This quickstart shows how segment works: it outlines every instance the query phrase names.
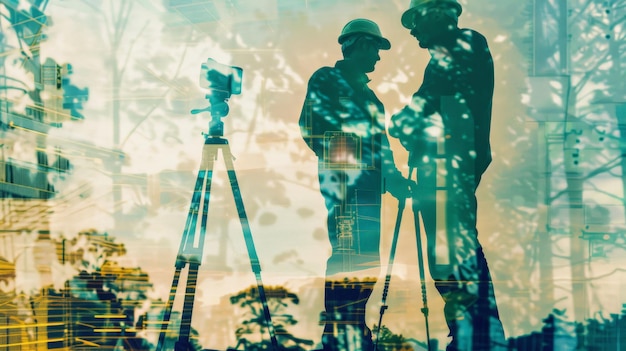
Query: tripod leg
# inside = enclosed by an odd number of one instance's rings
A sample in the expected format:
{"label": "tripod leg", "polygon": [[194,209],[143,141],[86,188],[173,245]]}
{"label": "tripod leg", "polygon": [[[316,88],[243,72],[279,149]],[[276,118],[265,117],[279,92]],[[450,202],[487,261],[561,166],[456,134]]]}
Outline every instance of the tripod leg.
{"label": "tripod leg", "polygon": [[385,310],[389,307],[386,304],[386,303],[391,277],[392,271],[397,245],[400,229],[403,212],[405,207],[405,203],[406,199],[401,199],[403,200],[399,200],[398,212],[394,229],[394,235],[392,240],[392,244],[389,258],[389,262],[387,268],[387,272],[382,297],[382,304],[380,310],[380,314],[378,324],[378,329],[376,335],[376,340],[374,348],[374,351],[378,351],[379,334],[382,327],[382,321]]}
{"label": "tripod leg", "polygon": [[[210,168],[206,172],[206,182],[203,200],[201,221],[198,246],[193,248],[187,247],[186,249],[197,254],[197,256],[188,258],[188,267],[189,267],[182,313],[179,337],[175,350],[178,351],[186,351],[191,349],[189,340],[191,331],[191,323],[197,283],[198,272],[202,259],[202,255],[206,232],[210,194],[212,179],[212,167],[213,163],[211,161]],[[189,229],[194,234],[195,228],[196,223],[194,222]],[[192,240],[189,244],[194,245]],[[197,219],[197,215],[193,218]]]}
{"label": "tripod leg", "polygon": [[174,275],[170,292],[166,306],[164,310],[163,320],[162,318],[160,333],[156,349],[158,351],[162,351],[164,345],[165,337],[168,327],[171,315],[172,308],[173,304],[176,294],[182,267],[177,266]]}
{"label": "tripod leg", "polygon": [[175,263],[175,271],[168,300],[165,307],[158,341],[156,350],[161,351],[164,346],[165,338],[171,315],[173,305],[176,295],[182,269],[185,267],[188,257],[185,256],[193,246],[195,229],[199,208],[200,199],[202,195],[202,190],[206,176],[206,170],[200,170],[197,176],[191,203],[181,241]]}
{"label": "tripod leg", "polygon": [[[216,155],[216,147],[205,148],[203,151],[201,168],[198,173],[186,222],[175,265],[176,269],[167,303],[165,307],[164,314],[156,350],[162,351],[164,346],[166,334],[171,316],[171,312],[176,295],[182,269],[189,263],[188,274],[186,284],[186,291],[178,345],[188,344],[195,291],[199,266],[202,258],[206,229],[206,218],[207,218],[213,166]],[[196,246],[196,228],[202,198],[202,217],[199,240]]]}
{"label": "tripod leg", "polygon": [[[179,257],[186,260],[190,259],[189,255],[194,255],[197,260],[201,261],[201,257],[203,252],[204,240],[206,229],[206,219],[208,211],[209,198],[211,185],[212,173],[212,169],[202,169],[199,171],[189,212],[179,250]],[[195,243],[195,237],[198,217],[200,210],[200,204],[203,197],[202,206],[202,218],[200,234],[198,244]],[[209,163],[212,167],[213,162]]]}
{"label": "tripod leg", "polygon": [[175,347],[175,351],[184,351],[191,350],[190,345],[191,324],[192,314],[195,298],[195,294],[197,282],[198,272],[200,264],[191,262],[193,263],[189,263],[189,271],[187,281],[183,306],[183,311],[180,328],[179,337]]}
{"label": "tripod leg", "polygon": [[[428,350],[432,350],[431,346],[428,317],[429,311],[427,300],[427,296],[425,276],[425,271],[424,262],[422,241],[420,225],[420,202],[414,197],[412,204],[416,237],[416,241],[418,261],[418,265],[423,305],[421,311],[424,315]],[[409,178],[413,171],[414,168],[409,169]]]}
{"label": "tripod leg", "polygon": [[242,227],[244,238],[249,256],[252,269],[255,275],[260,298],[263,308],[264,314],[270,337],[273,350],[277,351],[279,350],[274,328],[271,321],[271,317],[264,288],[261,277],[261,269],[260,264],[252,236],[249,224],[245,210],[232,159],[228,145],[226,145],[223,151],[229,179],[233,193],[236,206]]}
{"label": "tripod leg", "polygon": [[[214,162],[217,155],[217,148],[212,145],[205,145],[203,152],[203,161],[202,165],[203,169],[200,170],[195,190],[192,205],[194,212],[188,224],[185,229],[185,234],[187,241],[183,250],[182,255],[188,264],[188,273],[179,334],[179,339],[176,345],[176,350],[188,350],[190,346],[189,338],[191,331],[191,323],[197,283],[198,271],[201,264],[202,260],[206,231]],[[200,198],[202,198],[202,210],[198,242],[196,246],[195,240],[196,228],[198,215],[200,211]]]}

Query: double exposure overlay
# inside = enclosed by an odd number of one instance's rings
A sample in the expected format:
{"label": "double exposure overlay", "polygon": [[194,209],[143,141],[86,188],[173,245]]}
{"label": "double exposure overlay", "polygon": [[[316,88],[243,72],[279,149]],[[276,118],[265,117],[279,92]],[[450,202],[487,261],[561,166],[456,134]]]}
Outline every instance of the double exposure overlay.
{"label": "double exposure overlay", "polygon": [[626,0],[577,0],[159,0],[0,0],[0,351],[81,350],[379,350],[495,351],[622,350],[626,344],[626,209],[624,172],[626,149]]}

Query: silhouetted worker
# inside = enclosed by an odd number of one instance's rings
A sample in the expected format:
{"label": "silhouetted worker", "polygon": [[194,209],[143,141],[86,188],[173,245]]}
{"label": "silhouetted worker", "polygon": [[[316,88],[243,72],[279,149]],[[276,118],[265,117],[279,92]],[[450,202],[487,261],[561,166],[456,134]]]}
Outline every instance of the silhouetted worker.
{"label": "silhouetted worker", "polygon": [[336,62],[335,67],[323,67],[316,71],[309,80],[306,98],[299,121],[303,138],[318,157],[320,189],[328,211],[328,233],[333,252],[327,262],[325,293],[325,326],[322,341],[325,350],[373,350],[371,332],[365,324],[365,307],[379,273],[379,257],[381,196],[386,190],[398,198],[408,196],[409,183],[395,167],[386,134],[383,105],[367,85],[369,81],[366,74],[373,71],[379,57],[379,50],[389,50],[390,42],[382,36],[379,27],[374,22],[364,19],[356,19],[347,23],[338,39],[345,59]]}
{"label": "silhouetted worker", "polygon": [[[481,178],[491,161],[490,143],[489,139],[494,81],[493,61],[485,38],[474,30],[458,28],[458,17],[463,9],[455,0],[412,0],[409,9],[402,16],[401,22],[419,42],[419,46],[428,50],[431,57],[425,72],[422,84],[409,105],[392,117],[392,124],[389,129],[390,135],[397,137],[410,153],[409,164],[417,169],[418,187],[413,191],[415,208],[421,212],[427,237],[429,266],[435,285],[445,302],[444,312],[452,339],[447,351],[466,351],[505,350],[505,342],[503,329],[500,321],[489,270],[482,248],[477,238],[476,219],[477,206],[475,192]],[[437,236],[444,222],[445,228],[444,243]]]}

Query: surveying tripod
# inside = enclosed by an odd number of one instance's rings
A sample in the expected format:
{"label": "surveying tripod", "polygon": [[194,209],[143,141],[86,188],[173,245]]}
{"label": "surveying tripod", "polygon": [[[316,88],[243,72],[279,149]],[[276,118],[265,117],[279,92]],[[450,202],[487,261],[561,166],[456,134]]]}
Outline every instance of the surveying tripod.
{"label": "surveying tripod", "polygon": [[[175,344],[174,351],[192,351],[190,340],[191,323],[198,273],[202,260],[207,224],[207,220],[214,164],[220,151],[223,156],[240,221],[252,269],[255,275],[260,299],[271,340],[272,350],[279,350],[261,277],[261,269],[244,206],[233,163],[233,159],[227,139],[221,137],[221,133],[215,133],[211,132],[205,136],[200,169],[197,176],[191,203],[175,264],[175,270],[169,297],[166,305],[156,351],[163,351],[165,337],[178,287],[182,270],[187,266],[188,270],[180,329],[178,340]],[[198,221],[201,212],[198,237],[196,236]],[[213,123],[222,123],[212,121],[210,131],[214,130]]]}
{"label": "surveying tripod", "polygon": [[[434,351],[433,347],[431,343],[429,321],[429,311],[426,287],[426,282],[424,256],[422,244],[422,236],[420,228],[420,218],[422,211],[420,202],[417,196],[424,186],[421,182],[418,175],[418,183],[411,189],[413,194],[412,199],[412,209],[415,228],[418,266],[422,300],[422,307],[420,310],[424,316],[427,346],[428,351]],[[406,203],[406,199],[399,199],[397,215],[395,224],[385,282],[382,295],[381,306],[379,312],[378,326],[374,350],[379,351],[379,334],[381,329],[384,312],[388,309],[387,299],[399,236],[402,218]],[[416,167],[414,160],[409,162],[410,165],[408,179],[412,179],[413,173],[423,172],[420,168],[425,168],[430,172],[436,171],[436,164],[432,159]],[[436,190],[442,190],[441,188]]]}
{"label": "surveying tripod", "polygon": [[[426,333],[429,351],[434,348],[430,343],[427,302],[425,284],[425,267],[429,270],[437,288],[445,303],[444,314],[448,306],[454,314],[455,319],[445,316],[452,338],[451,344],[453,349],[502,350],[506,348],[503,331],[498,317],[489,270],[477,236],[476,225],[476,204],[475,191],[484,168],[477,174],[475,161],[476,156],[475,129],[474,120],[468,106],[455,96],[441,96],[440,103],[441,122],[434,121],[423,127],[439,127],[438,133],[424,133],[423,138],[416,141],[416,147],[409,154],[409,180],[416,169],[417,183],[413,191],[412,205],[417,243],[419,272],[422,291],[423,314],[426,320]],[[387,308],[386,301],[404,204],[401,200],[395,228],[378,324],[382,326],[382,315]],[[425,266],[421,237],[420,220],[423,225],[427,243],[428,267]]]}

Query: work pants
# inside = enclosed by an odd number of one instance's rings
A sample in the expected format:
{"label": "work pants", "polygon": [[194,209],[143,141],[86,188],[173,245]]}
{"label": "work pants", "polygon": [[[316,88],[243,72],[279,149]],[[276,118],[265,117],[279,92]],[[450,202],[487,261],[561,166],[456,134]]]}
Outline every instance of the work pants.
{"label": "work pants", "polygon": [[421,213],[427,240],[427,252],[430,272],[436,287],[445,302],[444,313],[452,340],[446,351],[495,351],[506,350],[504,334],[498,311],[492,282],[487,262],[477,236],[476,223],[477,206],[475,192],[480,178],[460,158],[444,160],[446,168],[443,172],[432,157],[427,162],[417,163],[418,191],[414,193],[414,211]]}
{"label": "work pants", "polygon": [[379,274],[380,264],[379,246],[380,240],[380,215],[381,207],[380,176],[374,172],[351,170],[347,171],[329,170],[320,170],[320,186],[328,212],[327,226],[332,252],[327,262],[325,292],[324,332],[322,339],[325,351],[368,351],[373,350],[372,334],[365,321],[366,306]]}

